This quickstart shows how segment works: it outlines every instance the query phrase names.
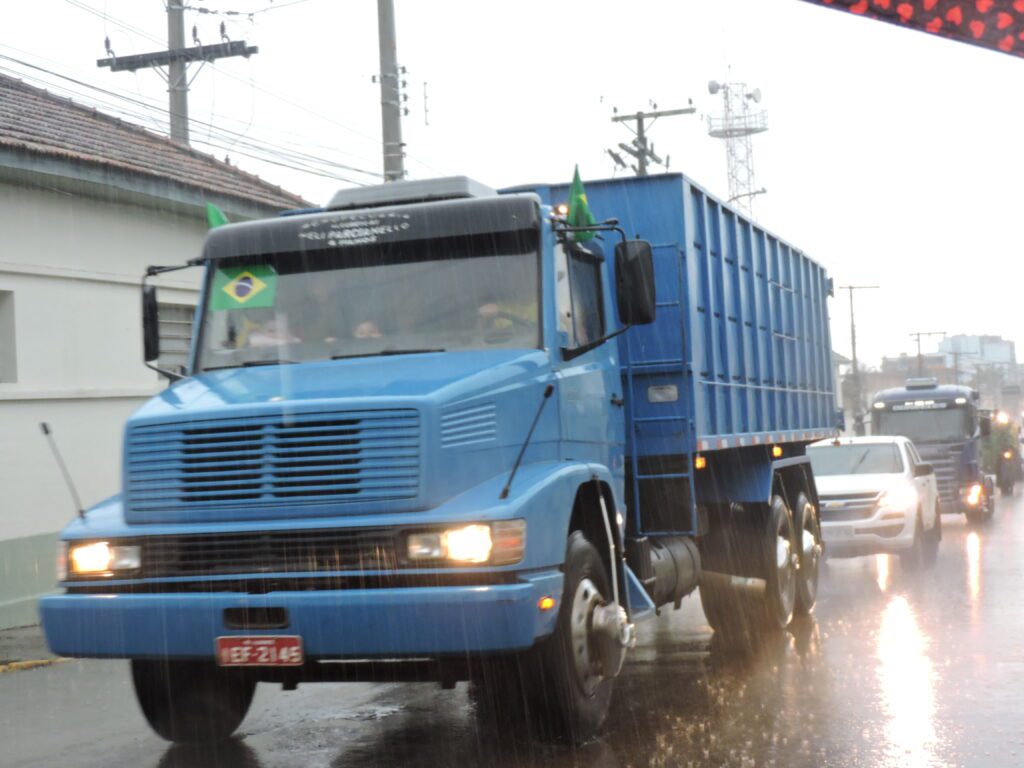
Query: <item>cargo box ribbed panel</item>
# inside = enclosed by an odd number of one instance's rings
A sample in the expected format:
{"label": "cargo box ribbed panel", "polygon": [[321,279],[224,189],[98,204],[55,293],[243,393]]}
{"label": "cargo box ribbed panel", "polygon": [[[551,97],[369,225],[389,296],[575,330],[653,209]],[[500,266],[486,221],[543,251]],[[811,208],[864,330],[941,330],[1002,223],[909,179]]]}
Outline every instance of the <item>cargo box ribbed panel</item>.
{"label": "cargo box ribbed panel", "polygon": [[126,444],[126,492],[129,509],[140,512],[180,508],[195,509],[230,506],[264,506],[290,502],[347,501],[385,501],[413,498],[419,491],[420,424],[418,411],[410,409],[336,413],[276,414],[246,418],[206,420],[136,426],[129,432]]}
{"label": "cargo box ribbed panel", "polygon": [[[829,436],[837,416],[827,302],[832,284],[821,265],[680,174],[654,176],[585,182],[589,208],[599,220],[614,216],[627,235],[649,241],[652,247],[657,311],[654,323],[632,328],[618,340],[629,404],[628,417],[629,452],[638,456],[676,455],[773,443],[805,442]],[[567,186],[534,187],[544,202],[554,204],[569,199]],[[603,244],[606,258],[613,255],[614,238]]]}

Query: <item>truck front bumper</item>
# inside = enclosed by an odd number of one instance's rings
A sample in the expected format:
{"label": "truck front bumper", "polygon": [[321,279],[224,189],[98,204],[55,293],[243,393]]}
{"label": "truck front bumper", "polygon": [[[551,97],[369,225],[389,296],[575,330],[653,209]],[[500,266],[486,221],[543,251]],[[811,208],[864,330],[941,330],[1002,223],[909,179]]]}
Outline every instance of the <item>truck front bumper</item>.
{"label": "truck front bumper", "polygon": [[[562,593],[562,572],[554,571],[531,575],[513,584],[494,585],[271,592],[257,595],[232,592],[127,594],[63,594],[44,597],[40,602],[40,616],[52,652],[69,657],[124,658],[213,658],[216,637],[228,635],[301,635],[305,658],[386,658],[498,653],[525,649],[553,632]],[[285,608],[288,627],[273,629],[228,629],[223,614],[229,608]],[[556,608],[540,611],[538,601],[545,596],[554,596]]]}

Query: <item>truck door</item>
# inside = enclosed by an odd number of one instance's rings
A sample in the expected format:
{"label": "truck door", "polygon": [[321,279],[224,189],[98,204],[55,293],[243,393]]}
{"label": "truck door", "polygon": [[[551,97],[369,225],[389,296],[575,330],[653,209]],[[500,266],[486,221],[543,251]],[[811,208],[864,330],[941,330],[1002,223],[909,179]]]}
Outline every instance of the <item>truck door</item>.
{"label": "truck door", "polygon": [[[568,360],[561,350],[555,352],[555,367],[558,375],[562,434],[568,458],[605,464],[618,476],[623,472],[624,419],[615,344],[609,341]],[[611,309],[609,287],[604,279],[605,267],[602,259],[576,246],[557,244],[555,248],[555,299],[559,345],[570,353],[604,336],[608,331]]]}

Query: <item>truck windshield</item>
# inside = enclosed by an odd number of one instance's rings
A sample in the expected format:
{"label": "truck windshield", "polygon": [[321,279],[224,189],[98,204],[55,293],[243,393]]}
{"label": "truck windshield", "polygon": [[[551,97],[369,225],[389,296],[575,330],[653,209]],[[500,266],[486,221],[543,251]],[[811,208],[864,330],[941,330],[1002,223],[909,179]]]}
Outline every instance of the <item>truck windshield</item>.
{"label": "truck windshield", "polygon": [[902,473],[903,463],[897,446],[893,444],[844,444],[839,446],[833,445],[815,446],[808,448],[807,454],[811,461],[813,473],[818,476],[837,475]]}
{"label": "truck windshield", "polygon": [[210,269],[198,360],[200,370],[405,353],[498,348],[537,348],[540,344],[538,258],[535,236],[513,237],[496,236],[413,241],[239,258],[219,262]]}
{"label": "truck windshield", "polygon": [[964,410],[959,408],[941,410],[883,411],[876,415],[877,434],[906,436],[916,443],[943,442],[961,441],[969,437],[966,429],[967,423]]}

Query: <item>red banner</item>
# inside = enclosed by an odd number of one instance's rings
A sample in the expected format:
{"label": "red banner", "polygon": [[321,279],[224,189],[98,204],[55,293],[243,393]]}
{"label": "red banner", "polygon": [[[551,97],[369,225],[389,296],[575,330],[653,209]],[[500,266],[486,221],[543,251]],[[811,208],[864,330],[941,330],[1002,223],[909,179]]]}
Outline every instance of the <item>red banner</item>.
{"label": "red banner", "polygon": [[804,0],[813,3],[888,22],[1019,56],[1024,56],[1024,0]]}

